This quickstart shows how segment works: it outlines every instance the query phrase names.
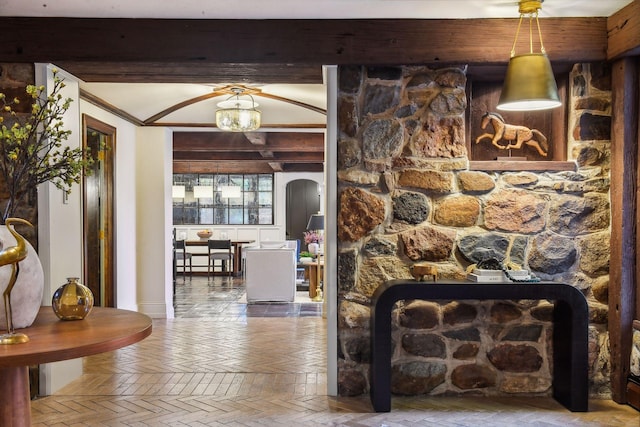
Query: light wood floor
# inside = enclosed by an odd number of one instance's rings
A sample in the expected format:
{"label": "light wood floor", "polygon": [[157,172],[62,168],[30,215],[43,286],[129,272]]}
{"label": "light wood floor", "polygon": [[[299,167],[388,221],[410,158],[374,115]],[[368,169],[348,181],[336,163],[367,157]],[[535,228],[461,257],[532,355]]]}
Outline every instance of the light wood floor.
{"label": "light wood floor", "polygon": [[[391,413],[374,413],[367,395],[354,398],[334,398],[326,395],[326,321],[320,317],[269,317],[229,316],[223,311],[206,316],[154,321],[152,336],[139,343],[110,353],[85,358],[83,376],[55,394],[32,402],[33,426],[384,426],[622,426],[640,427],[640,413],[627,406],[603,400],[591,400],[588,413],[571,413],[552,399],[541,398],[419,397],[393,397]],[[224,287],[216,282],[210,292],[223,292]]]}

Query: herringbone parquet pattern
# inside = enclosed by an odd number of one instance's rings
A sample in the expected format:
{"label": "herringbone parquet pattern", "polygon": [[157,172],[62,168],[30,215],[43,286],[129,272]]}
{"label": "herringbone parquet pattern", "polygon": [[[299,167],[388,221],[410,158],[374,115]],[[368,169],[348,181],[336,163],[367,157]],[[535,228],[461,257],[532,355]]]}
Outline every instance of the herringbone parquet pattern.
{"label": "herringbone parquet pattern", "polygon": [[222,312],[217,316],[154,321],[153,335],[139,343],[113,352],[85,358],[83,376],[52,396],[38,399],[32,403],[33,426],[381,426],[563,426],[640,426],[640,414],[630,407],[600,400],[591,400],[589,413],[571,413],[551,399],[539,398],[490,399],[472,396],[460,398],[392,397],[392,413],[373,413],[368,396],[349,398],[334,398],[326,396],[326,321],[319,317],[239,317],[232,320]]}

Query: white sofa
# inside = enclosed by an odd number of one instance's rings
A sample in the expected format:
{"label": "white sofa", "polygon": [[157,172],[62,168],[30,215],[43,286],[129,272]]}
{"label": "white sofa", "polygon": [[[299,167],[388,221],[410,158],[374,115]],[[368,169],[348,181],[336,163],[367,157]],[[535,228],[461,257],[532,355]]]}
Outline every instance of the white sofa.
{"label": "white sofa", "polygon": [[296,287],[296,250],[287,248],[268,249],[264,248],[246,248],[246,288],[247,302],[271,301],[276,302],[294,302]]}

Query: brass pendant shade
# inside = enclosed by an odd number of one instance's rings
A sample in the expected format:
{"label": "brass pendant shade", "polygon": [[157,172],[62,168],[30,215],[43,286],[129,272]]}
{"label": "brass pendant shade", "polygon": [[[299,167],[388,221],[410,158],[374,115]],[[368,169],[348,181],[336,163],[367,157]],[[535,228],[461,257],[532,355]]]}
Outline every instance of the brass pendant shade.
{"label": "brass pendant shade", "polygon": [[548,109],[560,106],[561,102],[558,95],[557,87],[549,59],[545,53],[531,53],[512,57],[509,62],[504,84],[498,104],[496,109],[506,111],[527,111]]}
{"label": "brass pendant shade", "polygon": [[[496,108],[503,111],[528,111],[543,110],[557,107],[561,105],[552,68],[544,48],[538,15],[543,0],[519,0],[519,7],[520,16],[502,91],[498,104]],[[516,55],[515,51],[522,22],[526,14],[529,18],[529,53]],[[534,21],[538,33],[540,48],[540,53],[535,53],[533,49],[533,27]]]}

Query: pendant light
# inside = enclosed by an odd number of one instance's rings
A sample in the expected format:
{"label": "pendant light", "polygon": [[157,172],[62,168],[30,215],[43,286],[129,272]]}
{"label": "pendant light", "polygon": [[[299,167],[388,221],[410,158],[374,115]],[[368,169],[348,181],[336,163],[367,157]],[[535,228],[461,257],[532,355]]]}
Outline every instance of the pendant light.
{"label": "pendant light", "polygon": [[[544,48],[538,17],[538,13],[544,0],[519,0],[519,7],[520,17],[511,53],[511,57],[508,65],[504,84],[498,104],[496,109],[506,111],[524,111],[543,110],[557,107],[561,105],[552,68]],[[515,55],[516,44],[524,15],[529,17],[529,42],[530,50],[528,54]],[[533,25],[534,17],[540,41],[540,53],[533,52]]]}
{"label": "pendant light", "polygon": [[236,185],[226,185],[224,186],[220,186],[219,189],[221,192],[221,197],[224,198],[240,198],[242,194],[241,191],[241,187]]}
{"label": "pendant light", "polygon": [[255,108],[258,106],[251,95],[244,95],[250,99],[240,99],[245,89],[238,87],[231,88],[233,95],[226,100],[216,104],[221,108],[216,111],[216,124],[219,129],[224,131],[241,132],[253,131],[259,128],[261,124],[261,112]]}

